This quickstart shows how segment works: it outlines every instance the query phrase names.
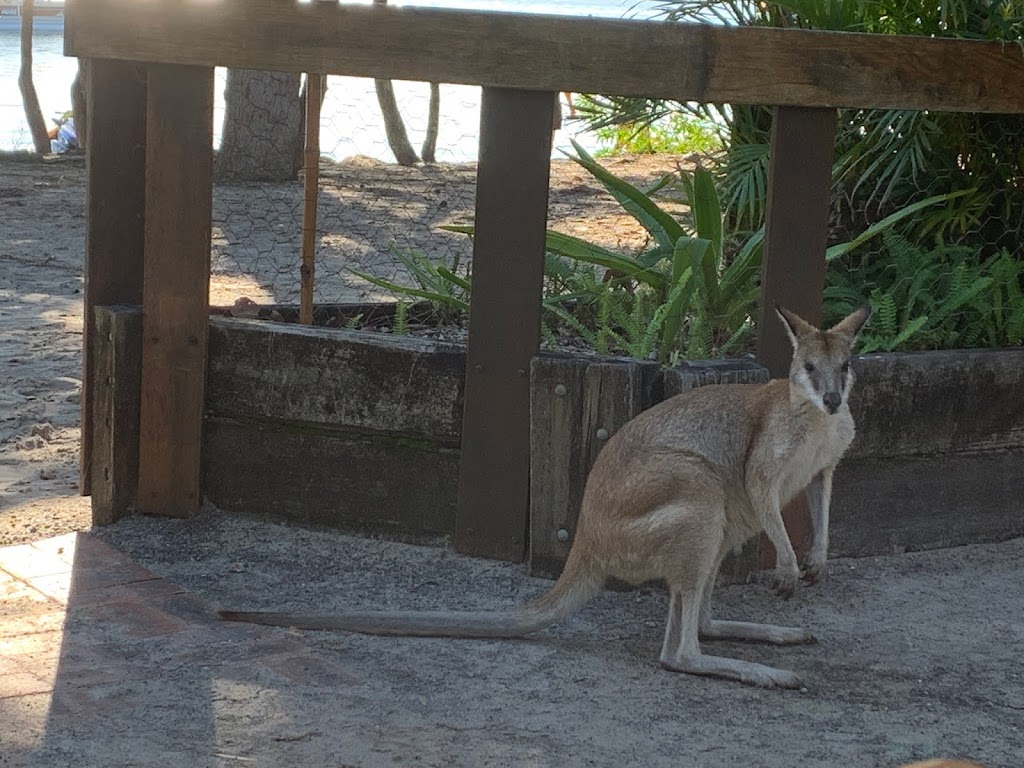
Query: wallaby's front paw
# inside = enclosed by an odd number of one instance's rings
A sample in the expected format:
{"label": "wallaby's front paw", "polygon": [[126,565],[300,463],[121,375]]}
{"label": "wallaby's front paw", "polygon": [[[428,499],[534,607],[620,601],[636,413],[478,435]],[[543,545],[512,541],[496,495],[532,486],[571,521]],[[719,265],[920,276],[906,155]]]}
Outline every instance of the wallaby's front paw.
{"label": "wallaby's front paw", "polygon": [[814,559],[808,559],[803,572],[802,578],[806,583],[811,584],[822,583],[826,581],[828,576],[828,565],[825,559],[818,560]]}
{"label": "wallaby's front paw", "polygon": [[779,595],[787,599],[793,596],[799,584],[800,574],[798,569],[780,568],[776,568],[774,575],[774,591]]}

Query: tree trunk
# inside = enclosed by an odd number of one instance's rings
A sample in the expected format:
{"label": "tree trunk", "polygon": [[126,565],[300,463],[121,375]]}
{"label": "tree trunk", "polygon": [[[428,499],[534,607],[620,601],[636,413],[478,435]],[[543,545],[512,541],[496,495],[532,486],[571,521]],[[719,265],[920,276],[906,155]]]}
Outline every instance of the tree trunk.
{"label": "tree trunk", "polygon": [[[419,159],[409,140],[395,97],[392,82],[385,79],[375,79],[374,84],[385,127],[387,141],[398,163],[404,166],[414,165]],[[386,5],[388,0],[373,0],[373,5]]]}
{"label": "tree trunk", "polygon": [[300,75],[296,73],[270,72],[229,68],[225,92],[225,112],[220,150],[215,161],[215,175],[220,180],[245,181],[290,181],[296,179],[301,165],[303,103],[300,98]]}
{"label": "tree trunk", "polygon": [[439,84],[431,82],[427,132],[422,149],[422,158],[424,163],[435,163],[436,146],[439,128],[440,95]]}
{"label": "tree trunk", "polygon": [[23,0],[21,30],[21,68],[18,81],[26,117],[32,137],[35,151],[40,154],[48,154],[50,150],[50,142],[45,121],[40,108],[32,77],[32,42],[34,6],[33,0]]}
{"label": "tree trunk", "polygon": [[404,166],[411,166],[417,163],[419,159],[408,138],[404,124],[397,105],[391,80],[378,79],[374,81],[378,100],[385,126],[387,141],[398,163]]}
{"label": "tree trunk", "polygon": [[78,71],[72,85],[71,94],[73,119],[78,145],[83,151],[86,147],[87,125],[87,89],[89,60],[81,57],[78,61]]}

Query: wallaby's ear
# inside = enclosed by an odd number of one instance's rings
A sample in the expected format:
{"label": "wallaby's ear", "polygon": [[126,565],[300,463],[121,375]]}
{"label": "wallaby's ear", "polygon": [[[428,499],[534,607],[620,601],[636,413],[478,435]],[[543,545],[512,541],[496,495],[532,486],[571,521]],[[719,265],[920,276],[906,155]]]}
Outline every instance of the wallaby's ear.
{"label": "wallaby's ear", "polygon": [[776,312],[782,321],[792,344],[795,349],[799,336],[815,332],[815,328],[797,315],[789,310],[777,304],[775,306]]}
{"label": "wallaby's ear", "polygon": [[846,335],[852,338],[855,338],[869,318],[872,313],[871,305],[864,304],[848,316],[831,328],[830,332]]}

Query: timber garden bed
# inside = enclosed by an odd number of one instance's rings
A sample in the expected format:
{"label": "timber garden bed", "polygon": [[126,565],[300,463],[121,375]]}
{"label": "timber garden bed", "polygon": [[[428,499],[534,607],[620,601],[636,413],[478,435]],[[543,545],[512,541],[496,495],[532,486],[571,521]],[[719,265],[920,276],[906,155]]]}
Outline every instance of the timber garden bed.
{"label": "timber garden bed", "polygon": [[[451,536],[455,526],[466,359],[464,345],[423,338],[216,316],[211,318],[202,465],[205,496],[220,509],[348,530],[433,540]],[[859,556],[1004,539],[1024,532],[1024,348],[865,355],[854,362],[858,378],[852,403],[859,435],[835,478],[830,553],[835,556]],[[555,574],[569,549],[586,473],[606,439],[638,412],[684,389],[715,383],[768,380],[768,372],[748,359],[696,361],[671,369],[627,358],[542,352],[531,363],[531,468],[529,554],[533,572]],[[752,548],[723,571],[727,580],[743,579],[757,564]],[[138,309],[100,308],[101,326],[138,318]],[[104,372],[138,365],[123,342]],[[132,404],[116,406],[103,396],[99,404],[129,417]],[[324,317],[345,317],[345,311],[323,309]]]}

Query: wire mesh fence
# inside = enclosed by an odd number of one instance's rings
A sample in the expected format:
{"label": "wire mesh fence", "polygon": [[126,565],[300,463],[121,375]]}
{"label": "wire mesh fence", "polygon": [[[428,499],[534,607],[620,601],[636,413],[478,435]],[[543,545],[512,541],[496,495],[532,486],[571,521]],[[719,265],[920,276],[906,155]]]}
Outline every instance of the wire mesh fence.
{"label": "wire mesh fence", "polygon": [[[431,129],[431,84],[394,82],[383,96],[372,79],[329,76],[321,109],[320,132],[321,159],[317,203],[316,269],[314,300],[318,305],[392,299],[390,292],[358,275],[367,275],[390,283],[411,284],[406,263],[411,254],[420,254],[435,262],[463,268],[470,262],[471,242],[466,235],[444,231],[441,226],[471,223],[475,198],[475,164],[479,135],[480,88],[441,84],[437,90],[440,104]],[[224,305],[243,297],[261,304],[296,304],[299,299],[299,268],[303,206],[301,173],[292,173],[290,179],[250,181],[224,177],[215,185],[211,304]],[[215,113],[216,139],[222,155],[231,108],[230,98]],[[257,130],[275,131],[288,117],[249,111]],[[402,130],[401,142],[413,150],[416,162],[404,165],[396,161],[395,124]],[[260,136],[248,140],[260,153],[272,142]],[[555,131],[556,145],[568,147],[568,130]],[[218,91],[228,87],[226,75],[218,73]],[[389,94],[393,94],[391,124],[386,124]],[[248,98],[267,99],[249,87]],[[279,143],[279,155],[295,151]],[[436,162],[420,162],[429,151]],[[552,210],[558,216],[557,199]]]}

